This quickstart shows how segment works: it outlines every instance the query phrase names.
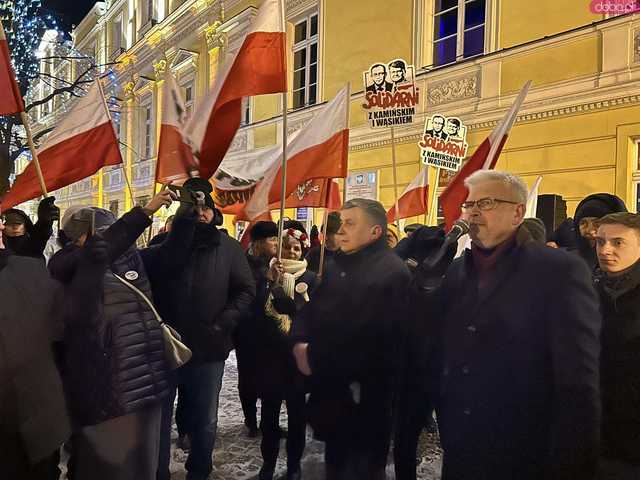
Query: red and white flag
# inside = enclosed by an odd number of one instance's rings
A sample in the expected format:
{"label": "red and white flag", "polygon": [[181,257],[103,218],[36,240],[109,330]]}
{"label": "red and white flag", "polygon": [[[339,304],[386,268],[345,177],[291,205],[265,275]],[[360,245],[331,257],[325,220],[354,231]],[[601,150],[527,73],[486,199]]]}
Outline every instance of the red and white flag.
{"label": "red and white flag", "polygon": [[15,74],[12,66],[10,53],[5,33],[1,21],[0,23],[0,115],[10,115],[24,111],[24,105],[21,93],[17,84]]}
{"label": "red and white flag", "polygon": [[186,110],[180,90],[172,73],[167,69],[165,76],[163,88],[163,103],[160,136],[155,178],[156,183],[163,183],[183,181],[189,178],[188,171],[198,169],[190,147],[183,138],[183,132],[186,121]]}
{"label": "red and white flag", "polygon": [[461,215],[461,204],[467,199],[468,191],[463,182],[474,172],[483,169],[493,169],[495,166],[520,109],[530,88],[532,82],[528,81],[524,86],[511,107],[498,125],[476,150],[440,196],[440,203],[443,209],[447,231],[451,228],[453,224]]}
{"label": "red and white flag", "polygon": [[[118,141],[97,79],[86,94],[49,135],[38,151],[38,157],[47,190],[52,191],[59,189],[90,176],[103,167],[122,163]],[[10,208],[16,205],[40,196],[42,192],[33,160],[18,177],[2,202],[3,209]]]}
{"label": "red and white flag", "polygon": [[[319,111],[309,123],[290,138],[287,145],[287,170],[285,195],[289,196],[297,186],[307,180],[323,178],[343,178],[347,176],[348,160],[349,134],[348,119],[350,99],[350,91],[347,85],[329,102]],[[282,179],[281,169],[282,165],[282,152],[279,148],[275,153],[277,157],[276,161],[272,158],[265,159],[265,163],[273,166],[259,183],[245,209],[249,218],[254,218],[269,209],[269,205],[281,201]]]}
{"label": "red and white flag", "polygon": [[527,201],[526,208],[525,218],[536,218],[537,214],[537,209],[539,189],[543,176],[538,176],[531,189],[529,193]]}
{"label": "red and white flag", "polygon": [[256,17],[239,50],[226,62],[211,91],[200,103],[195,113],[186,126],[185,133],[188,138],[195,156],[199,159],[201,177],[208,179],[213,175],[222,161],[240,125],[243,97],[282,92],[286,92],[286,55],[284,17],[282,0],[263,0]]}
{"label": "red and white flag", "polygon": [[387,222],[391,224],[400,219],[416,216],[426,213],[428,208],[428,182],[427,167],[421,169],[417,176],[411,182],[400,197],[397,202],[387,213]]}

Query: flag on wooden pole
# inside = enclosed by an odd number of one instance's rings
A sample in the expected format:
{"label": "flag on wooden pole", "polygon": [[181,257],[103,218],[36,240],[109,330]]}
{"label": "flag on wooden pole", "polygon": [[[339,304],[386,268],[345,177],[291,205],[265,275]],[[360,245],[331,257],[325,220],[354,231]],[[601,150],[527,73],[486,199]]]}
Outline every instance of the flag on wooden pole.
{"label": "flag on wooden pole", "polygon": [[[121,164],[122,160],[117,137],[98,84],[96,80],[87,93],[52,131],[38,151],[38,155],[45,183],[50,191],[62,188],[92,175],[104,166]],[[13,185],[2,201],[2,207],[5,209],[40,196],[42,192],[33,160],[18,177]]]}

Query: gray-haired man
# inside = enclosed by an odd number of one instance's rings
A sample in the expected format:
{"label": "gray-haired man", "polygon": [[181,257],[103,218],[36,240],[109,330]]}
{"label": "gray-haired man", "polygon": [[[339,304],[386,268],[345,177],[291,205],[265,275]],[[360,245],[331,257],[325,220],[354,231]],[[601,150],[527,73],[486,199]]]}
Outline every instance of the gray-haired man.
{"label": "gray-haired man", "polygon": [[[465,181],[469,194],[461,209],[471,225],[472,248],[448,268],[441,286],[434,291],[432,281],[424,282],[425,288],[413,304],[435,322],[441,320],[441,329],[433,328],[433,335],[440,335],[438,416],[444,453],[443,480],[481,480],[588,479],[593,477],[597,461],[600,407],[598,374],[600,317],[597,300],[587,268],[577,257],[536,243],[522,226],[528,189],[520,178],[503,172],[478,171]],[[423,273],[429,281],[429,271]]]}

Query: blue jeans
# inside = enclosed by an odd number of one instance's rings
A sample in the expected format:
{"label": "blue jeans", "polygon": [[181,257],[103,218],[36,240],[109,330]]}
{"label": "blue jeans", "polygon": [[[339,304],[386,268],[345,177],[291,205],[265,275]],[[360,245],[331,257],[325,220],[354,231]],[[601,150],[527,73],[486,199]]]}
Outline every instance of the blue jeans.
{"label": "blue jeans", "polygon": [[[177,382],[188,398],[188,410],[185,414],[184,423],[184,433],[190,436],[191,447],[185,467],[187,471],[187,480],[206,480],[213,468],[212,455],[216,437],[219,396],[221,389],[225,362],[189,363],[177,371]],[[176,392],[174,388],[163,409],[159,468],[157,476],[158,480],[166,480],[170,478],[169,471],[171,423]]]}

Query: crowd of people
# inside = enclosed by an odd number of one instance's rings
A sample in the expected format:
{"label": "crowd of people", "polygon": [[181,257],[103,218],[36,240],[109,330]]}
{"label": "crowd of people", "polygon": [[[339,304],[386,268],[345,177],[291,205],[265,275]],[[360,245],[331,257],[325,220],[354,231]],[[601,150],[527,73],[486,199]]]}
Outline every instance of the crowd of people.
{"label": "crowd of people", "polygon": [[[248,436],[259,437],[263,463],[258,480],[273,480],[282,438],[286,438],[287,480],[301,479],[307,427],[325,444],[326,480],[383,480],[391,448],[397,480],[416,480],[416,452],[421,429],[438,427],[443,450],[442,480],[599,480],[640,478],[640,215],[629,213],[620,198],[602,193],[583,198],[572,217],[550,233],[539,219],[525,219],[527,187],[519,177],[499,171],[478,171],[465,180],[469,193],[460,209],[469,226],[470,245],[463,250],[443,228],[412,224],[403,233],[387,222],[384,207],[375,200],[352,199],[327,217],[326,225],[309,233],[299,221],[254,223],[247,252],[221,229],[222,217],[214,205],[209,182],[193,177],[183,187],[194,194],[168,221],[162,233],[141,250],[135,245],[156,211],[177,199],[172,190],[162,190],[144,208],[137,206],[117,220],[111,212],[91,206],[69,209],[61,220],[52,197],[41,200],[35,225],[20,209],[3,212],[0,231],[0,468],[7,479],[58,480],[61,445],[68,449],[67,477],[74,480],[168,480],[173,412],[189,480],[210,479],[217,426],[218,403],[227,357],[235,348],[238,367],[238,392]],[[166,342],[169,325],[192,353],[186,364],[176,367]],[[51,256],[44,251],[59,218],[58,251]],[[288,414],[286,431],[278,423],[284,403]]]}

